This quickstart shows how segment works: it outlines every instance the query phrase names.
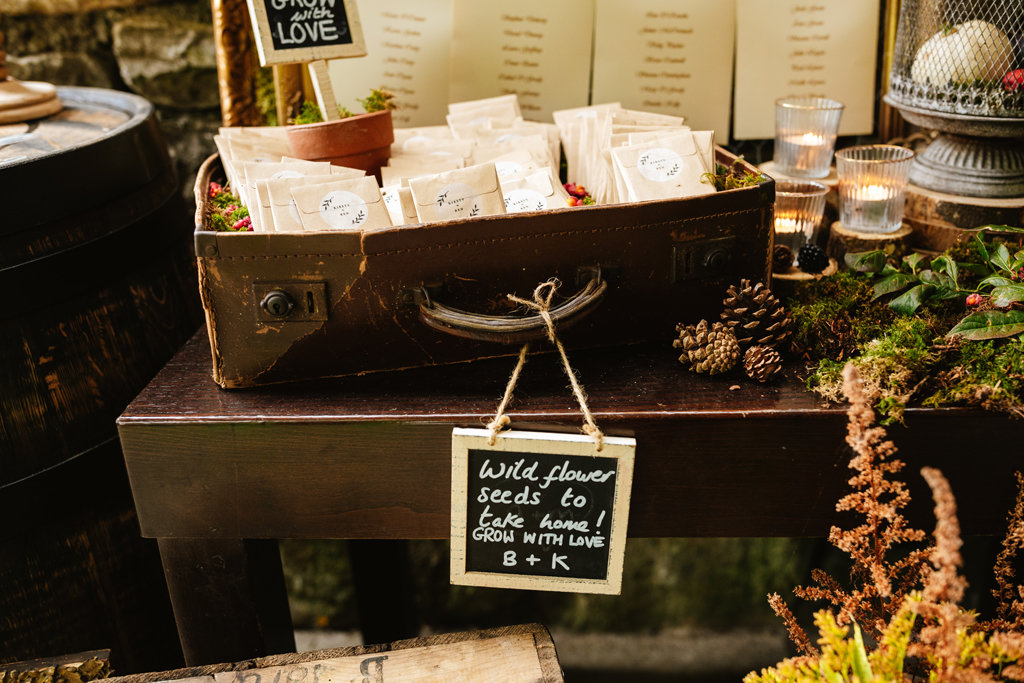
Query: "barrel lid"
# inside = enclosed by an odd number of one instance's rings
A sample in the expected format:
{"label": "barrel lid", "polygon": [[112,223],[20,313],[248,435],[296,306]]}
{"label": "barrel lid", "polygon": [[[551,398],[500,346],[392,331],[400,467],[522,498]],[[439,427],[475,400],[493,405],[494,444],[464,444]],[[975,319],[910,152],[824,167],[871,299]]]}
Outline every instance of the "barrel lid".
{"label": "barrel lid", "polygon": [[144,186],[166,170],[170,163],[166,147],[156,123],[153,105],[143,98],[129,93],[99,88],[59,87],[56,91],[65,108],[54,115],[28,122],[0,126],[0,196],[4,197],[5,220],[0,223],[0,234],[11,234],[76,214]]}

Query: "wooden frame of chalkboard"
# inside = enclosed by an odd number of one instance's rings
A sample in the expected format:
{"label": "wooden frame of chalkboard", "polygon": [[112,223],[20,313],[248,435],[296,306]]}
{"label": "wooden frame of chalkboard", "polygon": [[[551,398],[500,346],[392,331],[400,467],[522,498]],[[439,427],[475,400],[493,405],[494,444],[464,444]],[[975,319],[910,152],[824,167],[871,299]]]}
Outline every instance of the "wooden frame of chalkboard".
{"label": "wooden frame of chalkboard", "polygon": [[597,452],[594,440],[586,435],[509,430],[500,434],[492,447],[487,444],[489,433],[486,429],[454,428],[452,438],[451,583],[459,585],[605,594],[620,594],[636,439],[605,436],[602,450]]}
{"label": "wooden frame of chalkboard", "polygon": [[367,52],[357,6],[355,0],[246,0],[255,33],[258,54],[262,66],[281,64],[300,63],[339,58],[365,56]]}

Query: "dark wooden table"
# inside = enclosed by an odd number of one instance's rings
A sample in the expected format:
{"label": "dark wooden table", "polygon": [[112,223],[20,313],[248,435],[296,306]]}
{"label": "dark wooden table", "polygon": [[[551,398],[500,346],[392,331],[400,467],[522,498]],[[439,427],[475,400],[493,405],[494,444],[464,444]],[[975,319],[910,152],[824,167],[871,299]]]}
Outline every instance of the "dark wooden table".
{"label": "dark wooden table", "polygon": [[[451,428],[480,425],[491,418],[514,362],[508,359],[251,390],[223,391],[210,380],[210,355],[205,331],[201,331],[176,355],[117,421],[143,536],[157,538],[188,665],[238,660],[293,648],[276,539],[289,538],[388,539],[448,538],[449,532]],[[740,378],[710,379],[684,371],[668,343],[571,353],[598,423],[606,433],[635,436],[637,449],[628,535],[639,537],[813,537],[826,535],[830,525],[843,519],[833,508],[849,478],[845,407],[825,404],[794,378],[767,387]],[[903,476],[914,492],[910,518],[926,530],[933,528],[930,495],[917,470],[926,465],[939,467],[952,482],[964,534],[1000,534],[1015,493],[1012,471],[1022,466],[1024,422],[973,409],[908,409],[905,424],[889,430],[908,466]],[[581,419],[555,355],[530,357],[509,411],[515,427],[577,430]]]}

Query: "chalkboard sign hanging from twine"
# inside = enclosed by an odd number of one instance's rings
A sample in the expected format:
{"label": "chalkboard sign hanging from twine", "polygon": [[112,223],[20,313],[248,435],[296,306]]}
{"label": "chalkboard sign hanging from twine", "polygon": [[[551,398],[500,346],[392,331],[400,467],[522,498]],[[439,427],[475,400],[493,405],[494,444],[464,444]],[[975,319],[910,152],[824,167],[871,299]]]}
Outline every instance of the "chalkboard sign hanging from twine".
{"label": "chalkboard sign hanging from twine", "polygon": [[262,66],[365,56],[367,51],[355,0],[246,0],[256,36],[257,51]]}
{"label": "chalkboard sign hanging from twine", "polygon": [[500,432],[510,421],[504,412],[524,365],[529,346],[524,344],[494,420],[484,429],[455,428],[452,439],[451,583],[461,585],[609,594],[620,594],[636,439],[605,436],[596,424],[547,311],[558,282],[550,281],[537,287],[532,301],[509,297],[538,311],[547,324],[548,337],[557,348],[584,417],[583,435],[513,430]]}

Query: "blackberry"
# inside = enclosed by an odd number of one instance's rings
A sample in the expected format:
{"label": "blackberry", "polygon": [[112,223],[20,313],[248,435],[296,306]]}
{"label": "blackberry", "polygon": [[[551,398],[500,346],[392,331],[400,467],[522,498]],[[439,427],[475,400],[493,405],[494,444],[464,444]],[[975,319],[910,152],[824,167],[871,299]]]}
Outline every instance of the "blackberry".
{"label": "blackberry", "polygon": [[820,247],[814,244],[809,244],[802,246],[799,250],[797,260],[799,268],[804,272],[812,274],[816,274],[821,272],[827,268],[829,264],[829,259],[825,251]]}

